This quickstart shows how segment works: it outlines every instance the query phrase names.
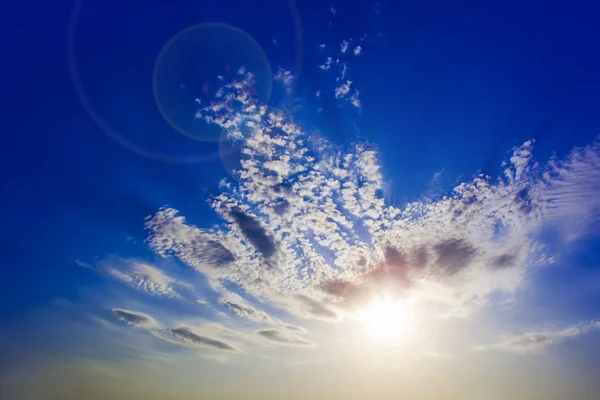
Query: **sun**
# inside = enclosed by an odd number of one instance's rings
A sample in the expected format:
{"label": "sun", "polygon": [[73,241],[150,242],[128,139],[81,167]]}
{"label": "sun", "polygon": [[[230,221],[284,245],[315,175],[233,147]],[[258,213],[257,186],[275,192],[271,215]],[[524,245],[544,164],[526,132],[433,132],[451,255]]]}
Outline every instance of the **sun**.
{"label": "sun", "polygon": [[374,299],[364,307],[359,309],[357,313],[358,318],[363,324],[366,330],[372,338],[380,340],[389,340],[400,339],[408,334],[414,328],[414,317],[413,306],[408,300],[395,299],[388,296],[381,296]]}

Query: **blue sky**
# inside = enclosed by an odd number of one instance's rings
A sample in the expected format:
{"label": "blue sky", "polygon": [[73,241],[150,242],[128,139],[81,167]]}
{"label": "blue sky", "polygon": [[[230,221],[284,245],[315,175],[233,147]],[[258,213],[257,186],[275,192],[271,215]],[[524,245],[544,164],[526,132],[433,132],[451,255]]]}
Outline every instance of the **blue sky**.
{"label": "blue sky", "polygon": [[[594,398],[600,333],[599,217],[600,173],[600,57],[595,50],[600,34],[594,18],[599,7],[591,2],[347,2],[239,1],[124,4],[90,1],[14,5],[1,17],[3,145],[0,149],[4,218],[0,231],[1,298],[0,381],[9,398],[150,398],[347,398],[351,396],[470,399],[497,394],[517,399]],[[367,333],[382,320],[389,322],[374,335]]]}

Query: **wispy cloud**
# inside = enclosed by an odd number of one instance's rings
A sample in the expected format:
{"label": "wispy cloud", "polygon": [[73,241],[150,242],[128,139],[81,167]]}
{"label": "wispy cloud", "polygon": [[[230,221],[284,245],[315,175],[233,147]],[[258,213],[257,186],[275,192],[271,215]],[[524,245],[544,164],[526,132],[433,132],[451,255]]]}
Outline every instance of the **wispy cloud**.
{"label": "wispy cloud", "polygon": [[294,79],[295,79],[291,72],[291,71],[285,69],[281,67],[279,67],[274,77],[274,80],[281,83],[288,91],[291,90]]}
{"label": "wispy cloud", "polygon": [[154,328],[158,327],[159,325],[152,317],[146,314],[141,313],[128,310],[115,308],[116,309],[112,309],[113,315],[118,319],[130,325],[147,329]]}
{"label": "wispy cloud", "polygon": [[239,317],[255,322],[273,323],[272,319],[264,312],[256,309],[248,304],[238,295],[234,293],[229,292],[223,297],[219,300],[219,304],[226,306],[228,308]]}
{"label": "wispy cloud", "polygon": [[529,352],[539,350],[559,343],[565,340],[572,339],[600,330],[600,321],[592,321],[577,324],[560,330],[550,330],[533,332],[529,332],[519,335],[506,337],[501,341],[495,344],[476,347],[476,350],[504,350],[514,352]]}
{"label": "wispy cloud", "polygon": [[348,49],[350,45],[350,41],[346,40],[343,40],[340,45],[340,49],[341,53],[345,53]]}
{"label": "wispy cloud", "polygon": [[311,342],[302,338],[295,336],[280,330],[274,329],[266,329],[257,331],[257,335],[265,339],[282,345],[299,346],[312,346],[315,345]]}
{"label": "wispy cloud", "polygon": [[138,289],[154,295],[169,297],[174,298],[180,296],[176,289],[178,287],[183,287],[184,284],[169,276],[157,268],[141,261],[126,259],[117,259],[104,262],[109,274],[116,279]]}
{"label": "wispy cloud", "polygon": [[354,48],[354,55],[357,56],[361,54],[362,49],[363,48],[359,45]]}
{"label": "wispy cloud", "polygon": [[349,98],[349,100],[351,104],[355,107],[359,109],[361,109],[361,103],[359,97],[359,92],[356,88],[354,92]]}
{"label": "wispy cloud", "polygon": [[180,345],[190,347],[199,347],[216,350],[229,351],[236,351],[237,349],[234,344],[221,339],[219,339],[202,335],[196,332],[191,328],[183,326],[181,327],[159,331],[153,331],[152,334],[158,338]]}

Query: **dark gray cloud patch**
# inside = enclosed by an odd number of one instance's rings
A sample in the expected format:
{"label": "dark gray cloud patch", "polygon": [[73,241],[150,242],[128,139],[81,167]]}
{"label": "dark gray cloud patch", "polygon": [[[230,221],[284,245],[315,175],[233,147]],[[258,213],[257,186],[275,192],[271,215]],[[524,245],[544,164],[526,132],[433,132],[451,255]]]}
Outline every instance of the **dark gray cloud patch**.
{"label": "dark gray cloud patch", "polygon": [[300,346],[310,346],[314,344],[301,338],[284,333],[276,329],[265,329],[257,331],[257,334],[261,337],[267,340],[278,343],[278,344]]}
{"label": "dark gray cloud patch", "polygon": [[403,254],[394,247],[386,247],[384,253],[386,266],[399,267],[404,267],[405,263],[405,258]]}
{"label": "dark gray cloud patch", "polygon": [[211,260],[212,264],[217,267],[223,267],[229,265],[235,261],[235,256],[225,247],[217,241],[210,240],[205,242],[204,250],[205,254],[209,260]]}
{"label": "dark gray cloud patch", "polygon": [[517,258],[515,254],[504,254],[497,256],[492,259],[491,266],[494,269],[503,269],[508,268],[514,265],[515,265],[516,260]]}
{"label": "dark gray cloud patch", "polygon": [[156,321],[152,318],[144,314],[122,309],[112,309],[113,314],[120,320],[128,324],[141,327],[150,327],[156,325]]}
{"label": "dark gray cloud patch", "polygon": [[426,248],[425,247],[421,247],[412,253],[411,261],[411,265],[420,268],[427,266],[429,259],[429,254]]}
{"label": "dark gray cloud patch", "polygon": [[530,193],[529,189],[524,188],[518,192],[515,197],[514,203],[519,205],[519,210],[525,214],[529,214],[533,209],[533,202]]}
{"label": "dark gray cloud patch", "polygon": [[290,208],[290,203],[286,200],[282,200],[274,205],[273,208],[274,212],[279,215],[283,215],[287,213],[287,212]]}
{"label": "dark gray cloud patch", "polygon": [[233,346],[223,341],[199,335],[193,332],[189,328],[183,327],[179,327],[181,328],[169,329],[168,328],[167,332],[176,338],[190,344],[199,345],[221,350],[232,351],[236,350]]}
{"label": "dark gray cloud patch", "polygon": [[258,220],[240,210],[234,210],[230,213],[238,225],[244,235],[257,250],[266,258],[270,258],[276,251],[276,245],[274,240],[267,232]]}
{"label": "dark gray cloud patch", "polygon": [[437,257],[437,264],[449,275],[454,275],[469,265],[476,253],[476,249],[469,243],[462,239],[450,239],[434,245],[433,249]]}

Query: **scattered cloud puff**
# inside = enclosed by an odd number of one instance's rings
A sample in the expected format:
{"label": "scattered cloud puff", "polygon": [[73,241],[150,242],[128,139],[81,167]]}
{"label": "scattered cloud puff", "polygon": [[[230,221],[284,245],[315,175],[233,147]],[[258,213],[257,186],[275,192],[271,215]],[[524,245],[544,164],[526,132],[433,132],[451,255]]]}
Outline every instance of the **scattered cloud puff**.
{"label": "scattered cloud puff", "polygon": [[295,78],[294,77],[291,73],[292,72],[281,67],[279,67],[274,77],[274,80],[281,83],[286,89],[286,90],[290,91],[292,87],[292,84]]}
{"label": "scattered cloud puff", "polygon": [[336,14],[336,10],[332,5],[329,10],[332,15],[335,15]]}
{"label": "scattered cloud puff", "polygon": [[[217,90],[210,104],[199,109],[196,113],[195,117],[202,120],[208,124],[214,124],[223,128],[227,133],[228,138],[234,140],[241,140],[244,136],[244,131],[253,128],[260,120],[267,107],[258,105],[258,99],[254,97],[256,83],[254,75],[243,67],[241,67],[234,78]],[[219,76],[220,80],[224,80],[222,76]]]}
{"label": "scattered cloud puff", "polygon": [[118,280],[138,289],[154,295],[175,298],[180,296],[175,288],[185,286],[184,284],[170,277],[159,269],[141,261],[125,259],[118,259],[116,260],[103,262],[108,265],[107,270],[110,275]]}
{"label": "scattered cloud puff", "polygon": [[536,351],[561,342],[565,340],[571,339],[600,330],[600,321],[591,321],[577,324],[561,330],[548,331],[528,332],[521,335],[507,337],[498,343],[492,345],[476,347],[476,350],[502,350],[514,352],[529,352]]}
{"label": "scattered cloud puff", "polygon": [[146,314],[141,313],[128,310],[120,309],[116,308],[112,310],[113,315],[118,319],[130,325],[147,329],[154,328],[158,327],[159,325],[152,317]]}
{"label": "scattered cloud puff", "polygon": [[335,97],[338,99],[346,97],[350,91],[350,87],[352,83],[352,81],[348,80],[346,82],[335,89]]}
{"label": "scattered cloud puff", "polygon": [[347,40],[343,40],[340,45],[340,49],[341,53],[346,53],[347,49],[348,50],[350,43],[351,42]]}
{"label": "scattered cloud puff", "polygon": [[354,51],[354,55],[357,56],[361,54],[362,49],[363,48],[359,45],[355,47]]}
{"label": "scattered cloud puff", "polygon": [[346,80],[346,82],[335,88],[334,94],[336,99],[341,99],[349,101],[352,105],[358,109],[361,109],[361,103],[359,97],[359,92],[356,88],[354,91],[351,91],[352,80]]}
{"label": "scattered cloud puff", "polygon": [[359,99],[359,92],[356,88],[355,91],[353,93],[349,98],[350,103],[355,107],[359,109],[361,109],[361,103]]}
{"label": "scattered cloud puff", "polygon": [[324,64],[320,65],[319,68],[326,71],[330,69],[332,62],[332,57],[327,57],[327,58]]}

